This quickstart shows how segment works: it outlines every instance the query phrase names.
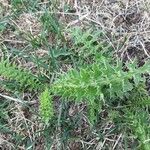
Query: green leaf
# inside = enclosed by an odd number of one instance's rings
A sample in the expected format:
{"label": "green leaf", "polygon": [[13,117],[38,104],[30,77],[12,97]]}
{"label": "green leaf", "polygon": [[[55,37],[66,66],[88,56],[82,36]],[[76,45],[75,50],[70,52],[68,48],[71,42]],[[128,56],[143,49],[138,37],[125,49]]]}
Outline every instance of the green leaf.
{"label": "green leaf", "polygon": [[51,96],[49,91],[47,87],[40,95],[39,97],[40,101],[40,114],[43,120],[47,125],[49,121],[53,116],[54,114],[53,105],[52,96]]}

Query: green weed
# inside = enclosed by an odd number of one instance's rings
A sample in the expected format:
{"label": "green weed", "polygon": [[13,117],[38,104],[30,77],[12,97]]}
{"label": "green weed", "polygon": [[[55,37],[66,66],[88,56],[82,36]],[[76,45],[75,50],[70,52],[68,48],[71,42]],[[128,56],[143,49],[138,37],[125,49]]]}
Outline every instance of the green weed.
{"label": "green weed", "polygon": [[[129,133],[133,134],[138,141],[140,149],[149,150],[149,110],[150,99],[145,85],[146,79],[145,74],[149,74],[150,70],[150,62],[146,61],[144,65],[139,67],[137,61],[123,63],[120,59],[114,56],[115,51],[109,42],[105,39],[105,33],[94,28],[88,29],[72,28],[66,31],[64,30],[63,25],[59,23],[57,16],[44,9],[44,13],[39,18],[42,28],[40,32],[36,37],[31,34],[33,33],[21,33],[17,30],[21,38],[21,35],[26,42],[25,48],[21,49],[14,48],[6,43],[1,44],[2,56],[0,63],[0,76],[4,80],[0,80],[0,84],[4,90],[8,90],[18,95],[27,92],[37,96],[39,100],[39,110],[40,116],[45,126],[43,130],[38,132],[44,135],[48,150],[53,146],[53,137],[57,138],[59,144],[58,148],[63,147],[65,150],[69,141],[80,140],[82,137],[71,134],[77,128],[82,128],[82,120],[84,116],[88,120],[87,124],[91,126],[86,131],[90,136],[82,139],[89,139],[96,134],[100,140],[104,140],[104,134],[99,131],[100,126],[104,123],[101,117],[103,112],[107,111],[108,115],[105,116],[106,121],[111,120],[116,126],[112,132],[117,132],[123,129],[124,125],[128,125]],[[17,14],[24,12],[33,12],[40,9],[39,1],[17,0],[12,0],[11,3],[13,11]],[[8,103],[3,102],[0,105],[0,118],[2,129],[5,133],[10,132],[7,127],[5,127],[8,114],[6,110]],[[15,61],[18,57],[25,61],[32,62],[35,66],[34,75],[29,68],[25,69],[18,65]],[[69,113],[72,102],[76,106],[83,104],[87,107],[83,110],[85,111],[77,112],[72,118]],[[3,33],[6,29],[8,20],[0,21],[0,32]],[[27,148],[33,147],[34,143],[27,137],[23,140]],[[18,146],[23,138],[23,137],[16,133],[15,140],[19,139]],[[38,49],[42,49],[43,54],[39,56]],[[63,36],[65,31],[67,33],[68,37]],[[48,7],[51,5],[49,4],[42,7]],[[50,35],[52,38],[51,42],[49,39]],[[51,3],[58,4],[55,1]],[[140,107],[142,111],[138,111]]]}

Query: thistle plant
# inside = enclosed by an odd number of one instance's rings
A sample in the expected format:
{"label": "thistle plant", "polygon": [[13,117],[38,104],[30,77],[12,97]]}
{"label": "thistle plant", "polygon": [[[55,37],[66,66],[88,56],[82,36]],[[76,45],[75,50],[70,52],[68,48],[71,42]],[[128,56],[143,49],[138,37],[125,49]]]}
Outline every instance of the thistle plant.
{"label": "thistle plant", "polygon": [[27,89],[31,91],[33,90],[37,90],[43,88],[41,83],[36,76],[35,76],[28,70],[22,69],[24,68],[19,67],[14,63],[9,63],[11,62],[7,59],[8,60],[1,60],[0,63],[0,76],[4,77],[7,80],[14,80],[19,83],[20,89],[25,90],[23,89]]}
{"label": "thistle plant", "polygon": [[46,88],[40,95],[39,97],[40,101],[40,114],[43,120],[47,125],[49,121],[52,117],[53,117],[54,113],[53,107],[52,96],[51,97],[50,92],[48,88]]}
{"label": "thistle plant", "polygon": [[150,120],[149,116],[147,112],[142,110],[143,109],[138,109],[140,110],[136,110],[132,112],[127,110],[126,113],[126,118],[125,116],[128,125],[129,125],[132,130],[132,131],[134,135],[139,141],[139,148],[143,150],[149,150],[150,148],[150,127],[149,123],[150,125]]}
{"label": "thistle plant", "polygon": [[[144,73],[148,73],[150,70],[149,65],[150,67],[149,62],[145,63],[145,65],[141,67],[138,68],[136,63],[127,63],[126,66],[128,71],[124,71],[122,70],[123,66],[123,64],[118,60],[116,64],[114,65],[110,64],[109,59],[108,61],[105,57],[101,56],[99,63],[96,63],[83,68],[78,69],[80,70],[73,69],[68,72],[63,74],[53,83],[52,87],[52,91],[53,93],[66,98],[81,102],[82,101],[86,101],[90,108],[90,110],[96,109],[96,105],[99,110],[99,103],[101,106],[103,100],[106,104],[110,99],[112,100],[120,98],[121,99],[125,98],[128,94],[128,92],[130,92],[135,89],[134,88],[138,87],[140,83],[145,81],[144,77],[140,76]],[[88,116],[92,119],[94,117]],[[133,80],[132,82],[130,81]],[[97,109],[96,112],[98,111]]]}
{"label": "thistle plant", "polygon": [[[113,55],[106,55],[109,50],[110,45],[103,41],[101,43],[99,40],[99,33],[92,35],[91,29],[83,33],[80,29],[76,29],[71,31],[72,39],[74,42],[72,50],[74,52],[73,57],[78,55],[82,63],[78,66],[76,66],[68,71],[56,76],[51,84],[44,82],[34,75],[28,70],[23,69],[14,63],[10,63],[10,61],[2,59],[0,62],[0,74],[5,80],[17,82],[22,90],[26,90],[38,92],[40,96],[39,97],[40,102],[39,111],[42,119],[47,125],[49,122],[51,118],[52,120],[54,114],[54,110],[53,101],[55,101],[52,96],[58,96],[65,100],[79,102],[77,103],[86,102],[88,109],[88,116],[91,123],[93,124],[96,122],[97,116],[101,110],[103,106],[109,105],[114,101],[118,103],[126,101],[125,105],[131,104],[136,109],[140,107],[144,107],[150,104],[150,99],[144,85],[146,80],[145,75],[150,72],[150,61],[146,61],[144,65],[138,68],[138,64],[136,61],[123,63],[120,59],[114,60]],[[144,145],[145,141],[149,138],[149,133],[147,130],[147,124],[144,125],[141,120],[143,117],[136,114],[136,118],[131,111],[129,122],[133,128],[134,133],[138,138],[141,142],[145,150],[148,150],[149,148],[148,144]],[[131,121],[133,117],[133,122]],[[45,16],[46,18],[49,16]]]}

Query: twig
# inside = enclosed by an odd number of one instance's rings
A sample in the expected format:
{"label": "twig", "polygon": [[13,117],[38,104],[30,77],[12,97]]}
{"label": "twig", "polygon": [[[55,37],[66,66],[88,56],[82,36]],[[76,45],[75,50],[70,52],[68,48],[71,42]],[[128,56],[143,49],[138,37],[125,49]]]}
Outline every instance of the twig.
{"label": "twig", "polygon": [[37,102],[35,101],[33,101],[29,102],[25,101],[15,98],[11,97],[6,95],[0,94],[0,96],[9,100],[21,103],[26,104],[33,104]]}
{"label": "twig", "polygon": [[120,134],[114,145],[112,150],[114,150],[116,147],[119,141],[122,136],[122,134]]}

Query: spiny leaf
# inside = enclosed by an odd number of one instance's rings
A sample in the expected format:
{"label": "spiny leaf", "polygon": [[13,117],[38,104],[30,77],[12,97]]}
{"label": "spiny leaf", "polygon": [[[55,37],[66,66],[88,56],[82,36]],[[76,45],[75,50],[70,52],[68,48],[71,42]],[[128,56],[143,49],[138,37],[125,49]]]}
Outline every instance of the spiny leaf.
{"label": "spiny leaf", "polygon": [[44,91],[44,92],[41,93],[39,99],[40,97],[40,114],[44,122],[47,124],[52,117],[53,117],[54,113],[53,107],[52,96],[51,96],[49,91],[47,87]]}
{"label": "spiny leaf", "polygon": [[[104,52],[108,51],[111,46],[110,46],[108,42],[107,43],[105,39],[104,41],[103,33],[102,31],[98,31],[94,32],[90,29],[89,29],[85,31],[84,31],[81,29],[76,27],[76,28],[71,29],[70,31],[71,35],[73,38],[74,44],[74,48],[77,49],[78,55],[80,57],[82,57],[86,59],[87,57],[91,57],[91,56],[95,58],[97,57],[98,53],[103,52]],[[98,40],[101,39],[101,41]]]}
{"label": "spiny leaf", "polygon": [[91,97],[95,97],[99,96],[102,92],[103,91],[105,91],[104,97],[110,93],[111,96],[115,95],[119,97],[122,97],[126,92],[130,91],[135,87],[133,86],[138,86],[137,81],[136,84],[135,84],[129,81],[134,77],[135,78],[139,77],[138,78],[139,82],[143,82],[143,78],[145,78],[140,75],[148,71],[147,68],[143,69],[144,67],[139,68],[135,69],[132,68],[132,65],[128,65],[129,72],[118,69],[118,65],[111,65],[105,57],[105,61],[101,61],[101,64],[96,64],[90,65],[84,68],[80,68],[80,70],[79,71],[75,69],[70,70],[69,72],[64,74],[58,79],[54,82],[53,87],[53,91],[63,96],[66,96],[74,98],[80,100],[86,99],[90,99]]}
{"label": "spiny leaf", "polygon": [[127,112],[126,117],[127,121],[129,124],[129,125],[134,133],[135,136],[137,136],[138,141],[139,139],[140,149],[146,150],[149,150],[150,148],[150,140],[149,142],[150,136],[150,128],[149,123],[150,125],[150,119],[148,115],[145,111],[146,110],[141,110],[139,111],[134,112],[136,113],[132,112]]}
{"label": "spiny leaf", "polygon": [[[95,105],[95,100],[98,99],[100,100],[98,101],[102,101],[101,97],[103,94],[103,99],[106,101],[112,99],[112,100],[117,98],[122,99],[128,95],[128,92],[130,92],[139,85],[139,83],[143,82],[144,81],[142,76],[140,76],[144,73],[147,73],[149,68],[144,66],[139,68],[135,66],[137,66],[137,64],[127,64],[128,71],[123,71],[122,68],[123,68],[122,63],[111,64],[109,60],[110,59],[104,58],[106,57],[101,57],[101,61],[98,63],[93,64],[86,67],[80,68],[79,70],[73,69],[66,73],[62,75],[53,83],[52,87],[52,91],[56,94],[61,95],[59,96],[65,97],[76,100],[77,101],[85,101],[89,104],[90,110],[90,118],[94,118],[93,116],[96,109],[96,104],[99,105],[97,101]],[[131,82],[131,81],[134,77],[134,79],[138,78],[138,82]]]}
{"label": "spiny leaf", "polygon": [[43,86],[40,82],[37,77],[33,75],[30,71],[17,67],[15,64],[11,64],[8,60],[1,60],[0,63],[0,76],[2,76],[8,80],[14,80],[18,82],[19,82],[19,86],[23,88],[21,89],[37,90],[43,88]]}

